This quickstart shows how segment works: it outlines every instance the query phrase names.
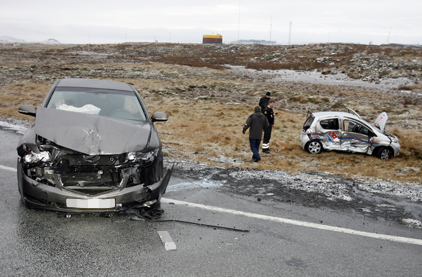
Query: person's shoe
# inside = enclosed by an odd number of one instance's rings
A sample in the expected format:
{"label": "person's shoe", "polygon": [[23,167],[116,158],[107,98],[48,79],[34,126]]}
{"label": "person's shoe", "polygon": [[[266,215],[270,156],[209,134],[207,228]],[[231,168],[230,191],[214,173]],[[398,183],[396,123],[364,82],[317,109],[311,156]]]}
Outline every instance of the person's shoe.
{"label": "person's shoe", "polygon": [[253,159],[253,162],[257,162],[261,159]]}

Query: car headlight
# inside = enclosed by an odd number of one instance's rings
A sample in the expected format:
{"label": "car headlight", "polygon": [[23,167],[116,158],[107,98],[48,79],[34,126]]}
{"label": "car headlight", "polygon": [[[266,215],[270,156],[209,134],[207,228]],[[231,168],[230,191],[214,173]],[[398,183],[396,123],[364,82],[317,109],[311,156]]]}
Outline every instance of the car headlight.
{"label": "car headlight", "polygon": [[47,162],[51,161],[51,155],[49,152],[45,151],[43,151],[39,153],[35,153],[31,151],[31,153],[25,155],[24,158],[24,162],[27,163],[36,163],[41,161],[42,162]]}
{"label": "car headlight", "polygon": [[158,153],[158,149],[155,149],[155,150],[147,152],[129,152],[127,155],[127,157],[128,161],[133,162],[141,161],[148,162],[153,162]]}

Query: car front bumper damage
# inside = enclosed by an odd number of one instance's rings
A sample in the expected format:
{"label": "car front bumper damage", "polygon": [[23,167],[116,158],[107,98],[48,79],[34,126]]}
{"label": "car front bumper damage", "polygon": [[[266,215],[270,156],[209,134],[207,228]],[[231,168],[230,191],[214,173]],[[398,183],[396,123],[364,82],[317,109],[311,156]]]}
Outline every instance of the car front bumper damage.
{"label": "car front bumper damage", "polygon": [[172,172],[172,168],[167,170],[166,174],[159,181],[149,185],[141,184],[128,187],[124,186],[105,192],[94,195],[90,195],[58,186],[54,186],[39,182],[27,176],[24,171],[22,164],[18,162],[18,181],[19,187],[23,200],[28,207],[65,212],[123,212],[130,208],[138,208],[150,206],[157,202],[166,191]]}

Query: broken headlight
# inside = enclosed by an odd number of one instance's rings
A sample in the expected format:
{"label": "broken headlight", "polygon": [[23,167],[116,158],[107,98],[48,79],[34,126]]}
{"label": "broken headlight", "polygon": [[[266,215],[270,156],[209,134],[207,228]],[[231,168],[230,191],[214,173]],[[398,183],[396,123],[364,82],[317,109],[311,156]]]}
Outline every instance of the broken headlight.
{"label": "broken headlight", "polygon": [[51,161],[51,155],[49,152],[45,151],[43,151],[39,153],[35,153],[31,151],[30,153],[25,155],[24,158],[24,162],[27,163],[47,162]]}
{"label": "broken headlight", "polygon": [[129,152],[127,155],[127,160],[131,162],[136,162],[143,161],[148,163],[149,162],[153,162],[158,153],[158,149],[155,149],[155,150],[147,152]]}

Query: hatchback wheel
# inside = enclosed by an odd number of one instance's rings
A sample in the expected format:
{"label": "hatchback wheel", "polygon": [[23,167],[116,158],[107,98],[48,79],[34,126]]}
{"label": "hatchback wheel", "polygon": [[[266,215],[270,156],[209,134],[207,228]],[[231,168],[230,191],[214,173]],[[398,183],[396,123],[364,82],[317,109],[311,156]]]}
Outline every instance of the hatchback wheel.
{"label": "hatchback wheel", "polygon": [[309,153],[313,154],[317,154],[321,153],[323,148],[322,149],[322,144],[318,141],[312,141],[307,144],[306,149]]}
{"label": "hatchback wheel", "polygon": [[379,150],[377,154],[378,154],[377,156],[381,159],[389,159],[391,157],[392,153],[391,149],[387,148],[383,148]]}

